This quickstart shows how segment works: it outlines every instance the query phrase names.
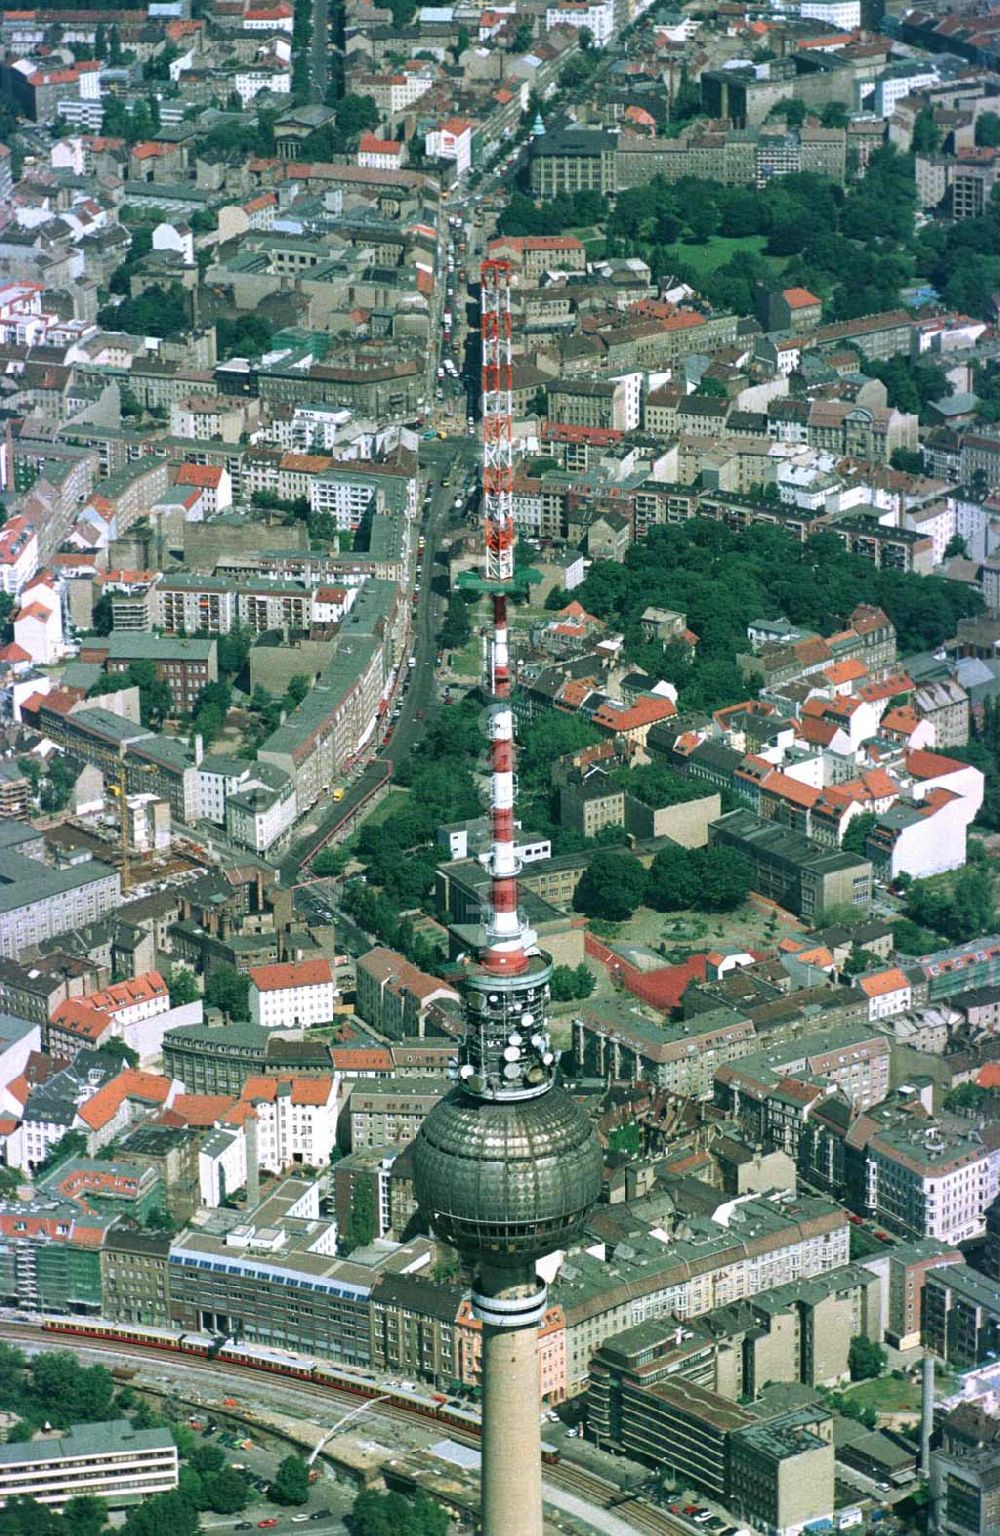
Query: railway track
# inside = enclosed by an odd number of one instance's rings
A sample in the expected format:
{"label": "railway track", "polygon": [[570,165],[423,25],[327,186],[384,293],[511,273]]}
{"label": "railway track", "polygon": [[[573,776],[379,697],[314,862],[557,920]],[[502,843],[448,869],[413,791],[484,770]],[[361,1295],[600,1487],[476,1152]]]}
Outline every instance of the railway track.
{"label": "railway track", "polygon": [[[629,1495],[593,1473],[564,1461],[543,1468],[543,1481],[586,1501],[597,1509],[614,1514],[648,1536],[690,1536],[690,1531],[641,1499]],[[158,1364],[162,1367],[175,1363],[160,1350],[130,1343],[123,1344],[97,1339],[55,1335],[29,1325],[0,1324],[0,1339],[13,1344],[31,1344],[50,1349],[67,1349],[73,1352],[109,1356],[117,1363],[127,1360],[143,1364]],[[357,1397],[332,1386],[296,1380],[272,1384],[290,1397],[320,1404],[357,1407]],[[193,1374],[218,1383],[221,1391],[232,1392],[234,1375],[238,1380],[240,1372],[226,1371],[220,1364],[193,1356],[183,1356],[184,1375]],[[388,1402],[371,1406],[370,1415],[413,1427],[415,1415]],[[478,1450],[479,1439],[450,1424],[440,1426],[449,1438]],[[224,1411],[239,1418],[239,1406]]]}

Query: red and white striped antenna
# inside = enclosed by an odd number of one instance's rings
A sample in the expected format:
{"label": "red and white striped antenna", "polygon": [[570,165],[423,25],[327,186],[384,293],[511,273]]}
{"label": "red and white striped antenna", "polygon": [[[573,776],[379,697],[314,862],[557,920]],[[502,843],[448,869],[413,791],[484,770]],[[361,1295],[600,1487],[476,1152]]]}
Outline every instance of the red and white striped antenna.
{"label": "red and white striped antenna", "polygon": [[515,974],[525,969],[536,937],[524,927],[517,909],[517,877],[520,865],[514,850],[515,800],[512,688],[507,615],[508,594],[513,589],[516,534],[513,512],[514,470],[510,262],[489,259],[481,265],[482,407],[482,486],[486,556],[486,584],[492,599],[493,627],[485,683],[490,698],[489,733],[491,748],[491,847],[484,861],[491,877],[490,908],[486,924],[487,942],[481,965],[499,974]]}

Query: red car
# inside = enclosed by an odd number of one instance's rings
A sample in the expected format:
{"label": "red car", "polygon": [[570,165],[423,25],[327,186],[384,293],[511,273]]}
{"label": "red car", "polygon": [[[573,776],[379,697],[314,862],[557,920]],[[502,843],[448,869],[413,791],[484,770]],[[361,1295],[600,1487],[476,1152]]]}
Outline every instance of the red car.
{"label": "red car", "polygon": [[272,1516],[258,1522],[258,1529],[271,1529],[277,1526],[278,1520]]}

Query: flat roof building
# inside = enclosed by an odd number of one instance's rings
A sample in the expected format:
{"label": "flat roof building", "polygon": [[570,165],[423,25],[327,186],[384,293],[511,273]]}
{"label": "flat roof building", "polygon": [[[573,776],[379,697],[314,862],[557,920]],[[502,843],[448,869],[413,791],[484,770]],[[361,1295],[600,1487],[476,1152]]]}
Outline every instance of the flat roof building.
{"label": "flat roof building", "polygon": [[74,1425],[65,1433],[34,1440],[0,1445],[0,1507],[13,1497],[28,1498],[57,1509],[76,1496],[90,1495],[104,1499],[112,1508],[138,1502],[152,1495],[177,1489],[179,1472],[178,1451],[169,1428],[136,1430],[127,1419]]}

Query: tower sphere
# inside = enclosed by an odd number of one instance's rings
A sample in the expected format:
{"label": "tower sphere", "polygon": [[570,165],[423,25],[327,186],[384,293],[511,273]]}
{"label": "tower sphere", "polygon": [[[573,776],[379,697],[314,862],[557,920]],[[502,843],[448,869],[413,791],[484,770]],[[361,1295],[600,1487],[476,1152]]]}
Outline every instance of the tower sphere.
{"label": "tower sphere", "polygon": [[588,1118],[564,1091],[553,1086],[540,1098],[499,1103],[474,1098],[458,1085],[426,1118],[415,1141],[415,1195],[437,1234],[468,1256],[476,1255],[497,1268],[521,1266],[562,1246],[578,1232],[586,1212],[601,1198],[602,1154]]}

